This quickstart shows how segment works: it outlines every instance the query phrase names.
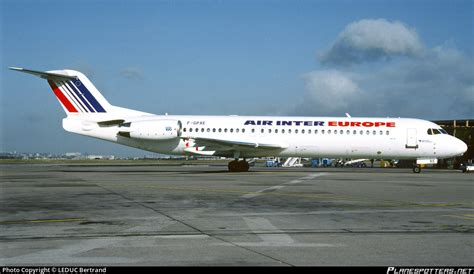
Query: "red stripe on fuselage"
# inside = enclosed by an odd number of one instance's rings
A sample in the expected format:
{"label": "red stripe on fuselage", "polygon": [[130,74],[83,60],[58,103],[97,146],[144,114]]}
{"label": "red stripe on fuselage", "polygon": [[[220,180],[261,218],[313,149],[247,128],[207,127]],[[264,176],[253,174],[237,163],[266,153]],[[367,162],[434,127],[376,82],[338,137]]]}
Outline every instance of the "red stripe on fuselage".
{"label": "red stripe on fuselage", "polygon": [[55,84],[55,83],[49,80],[48,81],[48,82],[56,96],[67,110],[70,112],[78,112],[77,110],[65,96],[61,91]]}

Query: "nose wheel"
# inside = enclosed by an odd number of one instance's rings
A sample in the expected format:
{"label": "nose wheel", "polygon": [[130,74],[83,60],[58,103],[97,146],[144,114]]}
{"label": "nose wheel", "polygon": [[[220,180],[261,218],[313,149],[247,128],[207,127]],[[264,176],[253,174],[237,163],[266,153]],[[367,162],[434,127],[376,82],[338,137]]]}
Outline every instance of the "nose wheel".
{"label": "nose wheel", "polygon": [[242,161],[236,160],[232,161],[228,164],[228,170],[231,172],[246,172],[248,171],[250,167],[249,163],[245,160],[240,160]]}

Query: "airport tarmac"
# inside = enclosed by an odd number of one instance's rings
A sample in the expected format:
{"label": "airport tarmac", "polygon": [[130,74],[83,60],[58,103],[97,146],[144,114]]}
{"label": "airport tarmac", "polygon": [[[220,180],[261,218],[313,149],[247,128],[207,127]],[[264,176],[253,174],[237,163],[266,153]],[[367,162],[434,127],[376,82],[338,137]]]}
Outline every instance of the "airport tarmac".
{"label": "airport tarmac", "polygon": [[474,175],[454,170],[423,170],[421,174],[414,174],[410,169],[300,168],[252,168],[248,173],[228,173],[225,166],[157,166],[45,165],[0,165],[0,205],[0,265],[169,265],[308,266],[358,265],[395,266],[472,266],[474,262]]}

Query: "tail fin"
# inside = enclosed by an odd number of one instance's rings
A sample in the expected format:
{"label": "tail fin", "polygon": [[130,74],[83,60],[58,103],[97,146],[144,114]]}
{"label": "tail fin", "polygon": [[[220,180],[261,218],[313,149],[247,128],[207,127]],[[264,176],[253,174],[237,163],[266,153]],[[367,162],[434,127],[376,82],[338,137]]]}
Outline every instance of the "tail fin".
{"label": "tail fin", "polygon": [[89,80],[85,75],[77,71],[71,70],[61,70],[44,72],[25,69],[22,68],[10,67],[10,69],[26,73],[32,74],[47,80],[51,88],[65,111],[68,115],[78,113],[106,113],[111,111],[112,107],[109,103]]}

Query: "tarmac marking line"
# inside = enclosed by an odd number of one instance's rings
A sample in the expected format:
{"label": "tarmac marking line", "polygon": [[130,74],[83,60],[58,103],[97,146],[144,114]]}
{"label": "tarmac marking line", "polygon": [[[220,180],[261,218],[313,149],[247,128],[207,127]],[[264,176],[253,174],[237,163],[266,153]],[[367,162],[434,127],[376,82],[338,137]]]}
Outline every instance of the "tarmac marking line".
{"label": "tarmac marking line", "polygon": [[462,215],[442,215],[442,216],[455,218],[459,219],[470,220],[474,220],[474,214],[466,214]]}
{"label": "tarmac marking line", "polygon": [[[231,189],[198,188],[187,187],[148,185],[141,186],[144,188],[169,190],[174,191],[188,191],[193,192],[216,193],[230,194],[239,195],[245,199],[262,196],[294,197],[312,199],[318,199],[330,201],[349,201],[365,203],[376,203],[380,206],[387,207],[398,207],[403,206],[429,208],[441,208],[458,207],[466,204],[460,203],[417,203],[400,201],[380,200],[376,200],[330,194],[292,193],[288,193],[274,191],[298,183],[298,181],[311,179],[307,176],[284,183],[280,185],[270,187],[257,191],[247,191]],[[137,185],[120,185],[116,184],[110,185],[108,184],[103,186],[115,188],[137,188]],[[319,176],[325,175],[328,173],[316,173]],[[315,178],[317,176],[313,176],[310,178]]]}
{"label": "tarmac marking line", "polygon": [[[283,232],[285,231],[280,230],[271,223],[268,219],[260,217],[243,217],[244,221],[251,230],[254,233],[264,242],[275,244],[284,244],[286,245],[294,243],[294,240],[287,234]],[[271,233],[260,233],[260,231],[271,231]]]}
{"label": "tarmac marking line", "polygon": [[281,189],[290,185],[294,185],[302,182],[305,180],[311,180],[317,177],[324,176],[328,174],[326,173],[313,173],[297,179],[292,180],[283,184],[263,189],[260,190],[255,192],[243,195],[242,198],[248,199],[257,197],[258,196],[263,195],[263,193],[267,193],[267,192],[276,190]]}
{"label": "tarmac marking line", "polygon": [[340,244],[320,243],[299,243],[294,240],[289,234],[279,229],[271,223],[268,219],[260,217],[243,217],[244,221],[253,233],[260,238],[261,242],[233,242],[239,246],[250,247],[340,247],[345,246]]}
{"label": "tarmac marking line", "polygon": [[463,206],[463,204],[457,203],[407,203],[407,205],[419,207],[448,207],[459,206]]}
{"label": "tarmac marking line", "polygon": [[[217,193],[223,193],[243,195],[250,195],[255,194],[262,195],[285,196],[293,197],[310,198],[326,199],[330,200],[347,199],[343,197],[338,197],[332,194],[310,194],[288,193],[264,192],[260,193],[248,191],[219,189],[199,188],[178,187],[172,186],[153,186],[147,185],[149,186],[142,186],[143,188],[158,189],[170,190],[175,191],[189,191],[194,192]],[[133,186],[125,185],[119,186],[115,184],[113,185],[107,185],[107,187],[120,188],[129,188],[134,187],[136,190],[137,186]]]}
{"label": "tarmac marking line", "polygon": [[65,219],[48,219],[28,220],[20,220],[6,221],[2,221],[1,220],[0,225],[11,224],[19,224],[38,223],[51,223],[70,222],[79,222],[84,221],[87,219],[79,218],[67,218]]}
{"label": "tarmac marking line", "polygon": [[[307,198],[312,198],[331,199],[335,200],[336,199],[342,199],[342,197],[336,197],[332,194],[305,194],[285,193],[263,192],[254,192],[235,190],[216,189],[198,188],[183,188],[173,187],[151,186],[143,186],[146,188],[150,188],[163,189],[179,191],[193,191],[197,192],[220,193],[241,194],[245,195],[266,195],[283,196],[287,196]],[[269,191],[277,188],[275,187],[282,188],[278,186],[265,189],[265,191]]]}
{"label": "tarmac marking line", "polygon": [[[375,202],[381,206],[386,207],[398,207],[402,206],[415,207],[438,208],[443,208],[459,206],[465,205],[461,203],[433,203],[425,204],[396,201],[383,200],[379,201],[360,198],[340,196],[332,194],[310,194],[290,193],[286,193],[271,191],[274,188],[280,186],[275,186],[255,192],[250,191],[218,189],[202,188],[194,188],[170,186],[163,186],[149,185],[147,186],[142,186],[143,188],[158,189],[177,191],[185,191],[211,193],[219,193],[241,195],[241,198],[251,198],[259,196],[263,196],[296,197],[300,198],[317,199],[332,201],[336,201],[340,200],[345,201],[349,201],[365,203],[373,203]],[[107,185],[107,187],[120,188],[137,188],[137,186],[125,185],[118,186],[117,183],[113,185]],[[284,184],[290,184],[292,181]]]}

